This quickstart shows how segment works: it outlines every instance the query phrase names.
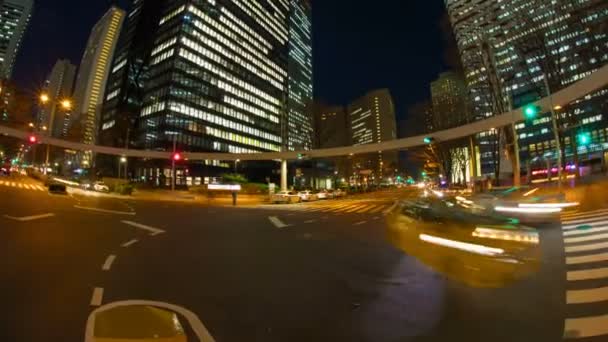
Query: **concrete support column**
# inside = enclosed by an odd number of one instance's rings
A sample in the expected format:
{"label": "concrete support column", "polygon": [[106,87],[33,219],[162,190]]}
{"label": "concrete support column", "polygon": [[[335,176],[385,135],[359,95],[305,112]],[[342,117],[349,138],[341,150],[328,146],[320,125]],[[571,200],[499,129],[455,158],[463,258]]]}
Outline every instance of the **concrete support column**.
{"label": "concrete support column", "polygon": [[287,179],[288,181],[288,175],[287,160],[281,160],[281,191],[287,191],[288,189],[288,184]]}

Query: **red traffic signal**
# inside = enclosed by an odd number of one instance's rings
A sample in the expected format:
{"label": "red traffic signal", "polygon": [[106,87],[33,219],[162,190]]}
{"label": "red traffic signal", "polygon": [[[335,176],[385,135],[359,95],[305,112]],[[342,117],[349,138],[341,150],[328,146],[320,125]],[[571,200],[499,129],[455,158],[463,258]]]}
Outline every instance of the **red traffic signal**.
{"label": "red traffic signal", "polygon": [[174,153],[172,157],[174,161],[180,161],[182,158],[181,154],[179,153]]}
{"label": "red traffic signal", "polygon": [[34,135],[30,135],[28,138],[29,143],[33,144],[37,143],[38,140],[36,136]]}

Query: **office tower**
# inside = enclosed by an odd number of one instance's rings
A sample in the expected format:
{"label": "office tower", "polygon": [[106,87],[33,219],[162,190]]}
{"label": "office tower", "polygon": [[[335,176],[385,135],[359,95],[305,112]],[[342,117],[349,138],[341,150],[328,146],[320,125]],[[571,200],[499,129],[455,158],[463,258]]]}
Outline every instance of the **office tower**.
{"label": "office tower", "polygon": [[29,23],[30,18],[33,5],[33,0],[5,0],[0,2],[0,78],[10,79],[15,64],[15,60],[19,51],[24,33]]}
{"label": "office tower", "polygon": [[[135,132],[131,132],[139,117],[144,95],[144,85],[150,76],[149,67],[152,52],[157,36],[156,32],[167,0],[135,0],[127,17],[117,45],[110,73],[108,78],[100,121],[98,143],[103,145],[119,147],[132,147],[137,148],[142,146],[133,146],[137,142],[130,138],[128,143],[126,135],[135,136]],[[106,163],[115,164],[115,158],[106,158],[100,155],[98,158],[110,159]]]}
{"label": "office tower", "polygon": [[433,130],[442,130],[465,124],[468,119],[468,107],[467,105],[468,97],[466,85],[463,77],[459,74],[455,72],[447,72],[440,74],[438,79],[432,82],[430,87],[431,91],[432,105],[431,125]]}
{"label": "office tower", "polygon": [[71,101],[72,91],[74,84],[76,70],[76,66],[72,64],[69,60],[63,59],[59,59],[55,64],[45,84],[44,94],[48,95],[48,102],[40,107],[38,115],[38,127],[44,127],[52,129],[52,137],[65,137],[70,123],[71,110],[66,110],[61,106],[61,102],[67,100]]}
{"label": "office tower", "polygon": [[87,144],[95,144],[97,132],[96,127],[99,119],[99,115],[104,97],[106,83],[110,69],[113,56],[125,15],[124,11],[116,7],[111,7],[95,25],[91,31],[78,73],[74,95],[74,115],[80,120],[83,127],[83,142]]}
{"label": "office tower", "polygon": [[[167,0],[149,8],[150,16],[155,16],[154,10],[160,10],[161,14],[155,25],[129,19],[113,68],[118,75],[124,67],[123,59],[144,44],[126,36],[127,32],[136,32],[141,27],[148,27],[148,31],[142,33],[154,38],[151,49],[141,48],[141,59],[145,76],[139,83],[141,103],[135,103],[129,112],[135,113],[129,135],[132,144],[145,149],[172,150],[174,143],[179,150],[239,153],[255,153],[288,149],[291,134],[292,147],[311,148],[312,120],[305,109],[312,92],[310,69],[310,21],[302,16],[311,14],[307,2],[278,0],[241,2],[224,0],[209,1]],[[126,85],[125,78],[112,76],[104,106],[100,135],[104,144],[116,144],[117,140],[110,137],[126,136],[125,125],[118,127],[125,115],[114,102],[123,101],[125,95],[120,95]],[[229,164],[216,161],[198,163],[191,162],[189,170],[192,174],[207,172],[204,166],[228,168]],[[136,8],[146,9],[146,4],[136,3]],[[155,175],[164,172],[156,168]]]}
{"label": "office tower", "polygon": [[287,150],[306,150],[312,148],[313,120],[307,107],[312,105],[313,94],[312,39],[311,5],[308,0],[290,0],[291,6],[289,20],[289,55],[288,59],[289,91],[287,111]]}
{"label": "office tower", "polygon": [[[341,147],[350,146],[350,133],[348,125],[348,118],[345,106],[331,106],[321,103],[314,103],[311,107],[314,126],[313,148],[318,149]],[[329,188],[340,183],[342,179],[346,179],[350,174],[350,166],[348,157],[342,156],[343,157],[321,158],[315,158],[314,163],[315,170],[314,175],[319,181],[319,187],[324,188]]]}
{"label": "office tower", "polygon": [[[483,119],[505,111],[512,107],[518,108],[565,87],[588,75],[608,61],[608,36],[605,23],[608,19],[608,2],[599,0],[575,1],[512,0],[499,2],[478,0],[446,0],[446,5],[459,48],[472,106],[471,119]],[[572,158],[576,141],[575,136],[581,132],[589,132],[593,143],[585,147],[578,145],[577,152],[590,152],[601,151],[602,143],[606,142],[608,122],[602,112],[601,104],[605,103],[608,93],[604,89],[570,105],[557,113],[567,160]],[[555,145],[550,116],[546,114],[517,125],[520,149],[524,159],[546,159],[555,160]],[[483,132],[478,135],[481,153],[482,174],[492,173],[497,155],[491,148],[495,135],[491,132]]]}
{"label": "office tower", "polygon": [[[394,105],[390,93],[388,89],[381,89],[370,92],[350,104],[347,109],[350,132],[350,140],[354,146],[382,142],[396,139],[396,122]],[[397,152],[387,152],[379,151],[376,153],[353,157],[353,169],[354,175],[359,181],[363,179],[365,183],[379,183],[386,178],[392,176],[397,165]]]}

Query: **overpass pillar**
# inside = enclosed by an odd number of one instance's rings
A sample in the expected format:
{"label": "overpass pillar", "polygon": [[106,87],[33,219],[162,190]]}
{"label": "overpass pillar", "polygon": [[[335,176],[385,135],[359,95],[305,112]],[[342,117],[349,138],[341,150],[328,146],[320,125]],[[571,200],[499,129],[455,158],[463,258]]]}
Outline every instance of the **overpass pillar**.
{"label": "overpass pillar", "polygon": [[287,160],[281,160],[281,191],[287,191],[288,184],[287,180],[288,174],[287,164]]}

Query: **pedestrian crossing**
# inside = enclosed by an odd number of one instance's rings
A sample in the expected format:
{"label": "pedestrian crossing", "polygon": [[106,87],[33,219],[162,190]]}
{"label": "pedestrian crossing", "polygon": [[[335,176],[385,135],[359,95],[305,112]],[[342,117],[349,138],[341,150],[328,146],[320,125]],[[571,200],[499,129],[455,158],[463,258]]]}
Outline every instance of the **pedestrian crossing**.
{"label": "pedestrian crossing", "polygon": [[567,313],[569,317],[565,319],[564,332],[564,339],[597,338],[603,340],[608,338],[608,209],[602,209],[593,211],[569,213],[563,214],[561,218],[563,234],[565,254],[567,288],[566,295]]}
{"label": "pedestrian crossing", "polygon": [[46,191],[46,189],[42,186],[37,184],[27,183],[9,180],[0,180],[0,188],[4,187],[24,190],[31,191]]}
{"label": "pedestrian crossing", "polygon": [[363,201],[349,201],[327,202],[322,202],[304,203],[288,205],[262,205],[255,207],[257,208],[288,211],[312,213],[316,212],[321,213],[330,213],[338,214],[342,213],[355,214],[367,214],[365,215],[381,214],[390,209],[394,203]]}

